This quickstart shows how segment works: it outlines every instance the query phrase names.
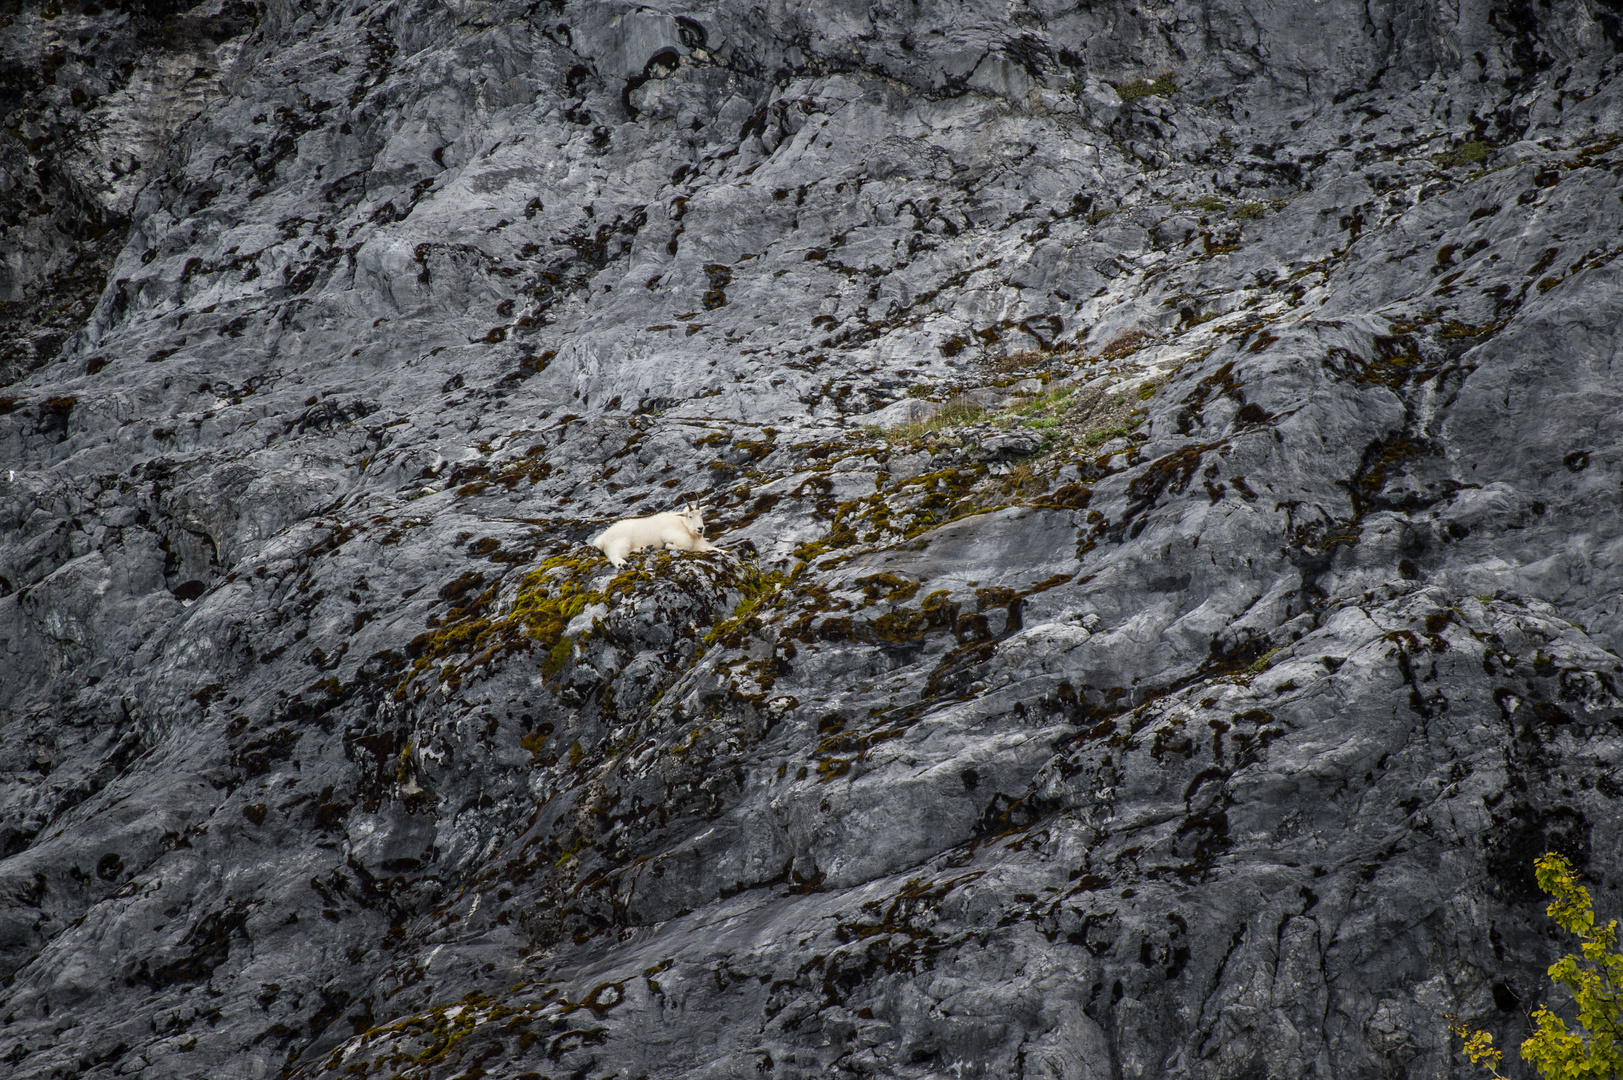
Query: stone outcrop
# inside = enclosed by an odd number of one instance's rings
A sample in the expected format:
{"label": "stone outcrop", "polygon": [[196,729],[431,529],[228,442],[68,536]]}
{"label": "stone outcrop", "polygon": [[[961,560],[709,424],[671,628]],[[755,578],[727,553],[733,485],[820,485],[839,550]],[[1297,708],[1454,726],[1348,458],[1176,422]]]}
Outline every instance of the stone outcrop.
{"label": "stone outcrop", "polygon": [[[673,5],[466,0],[103,8],[50,2],[0,14],[5,120],[0,129],[0,749],[0,1059],[12,1077],[621,1076],[1421,1077],[1458,1071],[1445,1013],[1517,1040],[1556,953],[1530,863],[1549,849],[1578,863],[1607,918],[1618,913],[1623,549],[1620,19],[1615,3],[1326,3]],[[719,553],[643,552],[617,570],[584,542],[611,520],[665,509],[699,498]]]}

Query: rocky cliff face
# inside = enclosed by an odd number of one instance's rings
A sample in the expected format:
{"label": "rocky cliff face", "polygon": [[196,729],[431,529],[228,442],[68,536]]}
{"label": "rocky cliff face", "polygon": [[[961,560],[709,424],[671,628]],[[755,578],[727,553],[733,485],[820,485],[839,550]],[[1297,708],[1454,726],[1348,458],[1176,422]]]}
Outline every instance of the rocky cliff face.
{"label": "rocky cliff face", "polygon": [[[1516,1039],[1554,953],[1529,864],[1550,848],[1579,861],[1606,915],[1618,912],[1623,746],[1623,389],[1622,12],[1614,1],[718,4],[667,5],[462,0],[106,8],[32,1],[5,9],[0,510],[0,1057],[9,1076],[271,1077],[1417,1077],[1455,1074],[1445,1012]],[[700,499],[722,554],[643,553],[617,571],[583,541],[609,520]]]}

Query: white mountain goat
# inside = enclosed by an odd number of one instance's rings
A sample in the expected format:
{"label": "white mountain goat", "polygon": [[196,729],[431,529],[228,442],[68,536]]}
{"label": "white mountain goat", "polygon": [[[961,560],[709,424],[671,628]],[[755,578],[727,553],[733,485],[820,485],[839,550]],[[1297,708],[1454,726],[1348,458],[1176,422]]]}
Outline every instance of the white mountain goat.
{"label": "white mountain goat", "polygon": [[698,506],[691,503],[681,509],[638,518],[623,519],[614,523],[589,542],[601,551],[616,568],[623,565],[630,553],[652,547],[704,552],[720,550],[705,539],[702,513]]}

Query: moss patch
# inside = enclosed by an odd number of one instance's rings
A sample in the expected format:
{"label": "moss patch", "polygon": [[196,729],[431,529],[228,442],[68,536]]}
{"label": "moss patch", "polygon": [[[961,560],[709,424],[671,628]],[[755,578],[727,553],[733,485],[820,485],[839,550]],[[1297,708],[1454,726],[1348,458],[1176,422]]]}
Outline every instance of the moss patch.
{"label": "moss patch", "polygon": [[1432,155],[1432,160],[1444,168],[1448,168],[1469,165],[1482,165],[1495,147],[1491,142],[1472,140],[1443,152]]}
{"label": "moss patch", "polygon": [[1153,79],[1147,77],[1115,86],[1119,97],[1125,103],[1152,96],[1170,96],[1178,90],[1172,73],[1166,72]]}

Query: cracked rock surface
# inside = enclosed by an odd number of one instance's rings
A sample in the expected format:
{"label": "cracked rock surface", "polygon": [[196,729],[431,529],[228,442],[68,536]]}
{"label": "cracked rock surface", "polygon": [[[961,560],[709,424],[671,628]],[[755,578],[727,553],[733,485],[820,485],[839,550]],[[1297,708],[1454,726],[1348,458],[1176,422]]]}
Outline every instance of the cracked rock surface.
{"label": "cracked rock surface", "polygon": [[[32,0],[0,9],[0,1058],[13,1077],[649,1077],[1416,1078],[1461,1074],[1444,1013],[1518,1041],[1556,953],[1530,864],[1549,849],[1575,860],[1606,919],[1618,914],[1623,820],[1623,287],[1623,13],[1615,3],[1274,2],[671,5],[483,0],[122,5]],[[584,542],[610,521],[700,501],[719,552],[645,551],[617,569]]]}

